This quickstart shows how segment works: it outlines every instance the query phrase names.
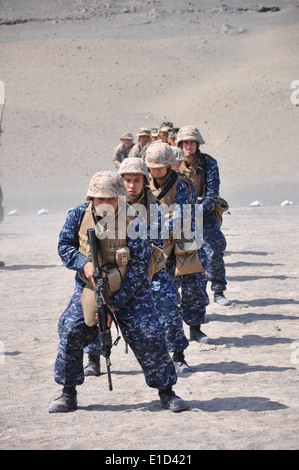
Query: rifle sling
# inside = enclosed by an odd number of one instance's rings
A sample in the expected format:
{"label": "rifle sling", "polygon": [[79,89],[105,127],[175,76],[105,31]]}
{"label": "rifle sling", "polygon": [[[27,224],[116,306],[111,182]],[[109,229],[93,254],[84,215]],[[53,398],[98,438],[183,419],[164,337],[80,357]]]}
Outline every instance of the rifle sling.
{"label": "rifle sling", "polygon": [[168,192],[175,182],[177,180],[178,176],[176,172],[173,172],[173,173],[168,181],[162,190],[159,194],[160,195],[156,196],[158,200],[162,199],[167,192]]}

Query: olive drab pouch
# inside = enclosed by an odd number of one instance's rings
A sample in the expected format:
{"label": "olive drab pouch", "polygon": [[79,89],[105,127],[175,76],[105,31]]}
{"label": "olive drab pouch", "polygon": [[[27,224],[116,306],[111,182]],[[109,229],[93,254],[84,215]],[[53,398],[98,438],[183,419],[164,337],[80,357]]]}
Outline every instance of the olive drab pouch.
{"label": "olive drab pouch", "polygon": [[152,245],[152,256],[150,261],[149,272],[149,282],[151,283],[152,278],[154,274],[162,270],[165,265],[165,259],[163,250],[159,248],[155,245],[152,242],[151,247]]}
{"label": "olive drab pouch", "polygon": [[215,209],[215,214],[219,223],[220,227],[222,225],[223,219],[223,214],[228,211],[229,207],[229,206],[228,202],[224,199],[220,197],[218,197],[216,202]]}
{"label": "olive drab pouch", "polygon": [[110,269],[105,268],[105,277],[107,281],[107,294],[109,298],[112,298],[117,292],[120,288],[125,277],[127,270],[127,266],[130,259],[130,249],[126,246],[119,246],[115,251],[115,265],[111,265]]}
{"label": "olive drab pouch", "polygon": [[127,266],[128,263],[130,259],[130,251],[128,247],[124,246],[118,248],[115,253],[116,258],[116,262],[117,266]]}
{"label": "olive drab pouch", "polygon": [[127,270],[127,266],[117,266],[105,271],[105,275],[104,275],[107,281],[107,294],[110,299],[112,299],[116,293],[117,293],[121,286],[126,274]]}
{"label": "olive drab pouch", "polygon": [[183,275],[195,273],[204,271],[200,260],[196,242],[191,240],[180,239],[182,240],[176,240],[175,243],[174,252],[176,260],[175,275]]}

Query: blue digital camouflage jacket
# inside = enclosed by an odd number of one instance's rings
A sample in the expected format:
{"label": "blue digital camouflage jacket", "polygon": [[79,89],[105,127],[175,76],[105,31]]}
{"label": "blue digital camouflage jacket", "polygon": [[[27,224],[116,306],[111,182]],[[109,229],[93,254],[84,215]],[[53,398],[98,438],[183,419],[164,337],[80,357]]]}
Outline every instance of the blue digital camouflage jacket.
{"label": "blue digital camouflage jacket", "polygon": [[[116,310],[120,310],[132,299],[141,295],[147,297],[149,295],[149,284],[148,273],[150,261],[152,253],[151,245],[148,239],[142,239],[138,237],[134,239],[127,237],[127,245],[130,250],[130,260],[125,278],[120,289],[112,300],[111,304]],[[90,202],[86,202],[69,211],[63,227],[59,235],[58,249],[58,253],[63,263],[67,268],[83,274],[85,264],[90,260],[79,251],[79,239],[78,232],[86,210]],[[145,222],[139,220],[135,230],[140,230],[140,225]],[[83,284],[83,282],[76,273],[76,282]]]}

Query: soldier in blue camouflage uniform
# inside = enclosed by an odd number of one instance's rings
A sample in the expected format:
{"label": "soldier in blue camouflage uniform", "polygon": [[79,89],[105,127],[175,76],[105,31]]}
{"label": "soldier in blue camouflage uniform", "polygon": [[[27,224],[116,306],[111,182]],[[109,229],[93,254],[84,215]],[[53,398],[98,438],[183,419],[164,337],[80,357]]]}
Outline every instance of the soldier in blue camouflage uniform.
{"label": "soldier in blue camouflage uniform", "polygon": [[[194,203],[194,196],[195,192],[191,183],[186,180],[171,169],[171,165],[175,165],[177,161],[171,147],[167,144],[158,141],[151,144],[147,151],[145,161],[152,175],[150,186],[153,193],[158,199],[169,207],[175,203],[180,210],[174,210],[173,214],[170,218],[170,222],[173,226],[177,225],[175,219],[180,219],[182,227],[184,224],[184,214],[183,205],[193,207]],[[206,305],[208,304],[203,283],[203,278],[202,267],[198,259],[199,265],[197,271],[187,269],[184,274],[176,273],[176,256],[174,253],[174,246],[169,242],[170,252],[167,255],[167,270],[177,289],[181,288],[181,299],[180,306],[184,322],[190,326],[190,339],[200,342],[207,342],[211,340],[205,335],[201,329],[201,324],[205,322]],[[194,214],[192,210],[191,231],[195,233],[194,220]],[[168,249],[164,241],[164,250],[168,252]],[[179,233],[174,236],[180,238]],[[188,262],[186,256],[186,266]]]}
{"label": "soldier in blue camouflage uniform", "polygon": [[[150,286],[159,319],[165,331],[167,347],[169,352],[173,352],[173,360],[177,372],[185,375],[194,372],[188,365],[185,359],[184,350],[188,347],[189,343],[184,333],[182,316],[177,301],[177,292],[165,268],[165,263],[163,255],[158,258],[156,266],[152,269]],[[157,207],[157,213],[160,209],[160,205],[158,201],[149,189],[149,173],[145,162],[140,158],[129,158],[121,163],[118,172],[123,177],[126,188],[129,194],[129,204],[138,210],[142,204],[139,216],[149,225],[148,235],[152,244],[163,250],[163,242],[161,228],[161,217],[156,217],[150,220],[150,213],[152,206]],[[88,363],[84,370],[85,375],[99,376],[100,372],[100,365],[99,356],[101,353],[99,342],[90,344],[84,351],[88,354]],[[150,238],[152,233],[156,238]],[[144,214],[140,214],[143,210]]]}
{"label": "soldier in blue camouflage uniform", "polygon": [[216,202],[219,195],[220,182],[218,165],[215,159],[208,155],[201,152],[199,148],[204,141],[198,129],[193,126],[185,126],[180,129],[177,138],[177,146],[183,150],[187,160],[181,163],[180,173],[184,175],[190,179],[196,188],[198,199],[203,208],[203,244],[201,250],[201,259],[204,267],[207,280],[211,281],[211,288],[214,293],[214,301],[224,306],[231,305],[231,302],[225,297],[224,293],[227,284],[225,271],[224,254],[226,247],[226,240],[220,228],[219,221],[216,216],[215,209]]}
{"label": "soldier in blue camouflage uniform", "polygon": [[[184,333],[182,317],[177,301],[177,296],[176,289],[172,282],[166,270],[164,256],[162,255],[153,269],[153,273],[151,277],[151,291],[155,304],[159,319],[165,330],[168,350],[173,353],[173,359],[177,372],[185,374],[194,372],[188,365],[185,359],[184,350],[188,347],[189,343]],[[131,158],[121,164],[118,171],[122,176],[129,195],[129,203],[138,209],[142,204],[146,211],[144,214],[146,223],[149,227],[149,238],[151,243],[163,251],[163,242],[161,226],[161,217],[153,217],[150,221],[150,212],[155,207],[157,211],[161,210],[159,202],[152,193],[148,185],[150,184],[150,177],[148,169],[144,161],[139,158]]]}
{"label": "soldier in blue camouflage uniform", "polygon": [[[128,195],[122,177],[114,172],[106,171],[97,173],[92,177],[86,197],[87,201],[69,212],[59,237],[58,251],[64,265],[70,269],[76,271],[74,292],[68,305],[59,321],[59,333],[60,341],[55,366],[55,381],[63,386],[62,395],[50,404],[48,412],[68,412],[77,409],[77,395],[76,386],[84,382],[83,359],[83,348],[96,339],[98,334],[97,326],[86,326],[81,295],[87,285],[83,280],[93,283],[93,265],[90,259],[82,253],[84,239],[87,239],[85,231],[86,221],[94,220],[93,226],[97,227],[106,212],[119,220],[120,212],[118,201],[119,196]],[[140,238],[132,239],[127,236],[125,241],[130,252],[130,258],[126,268],[126,274],[119,289],[110,301],[110,308],[114,313],[119,323],[124,340],[129,344],[142,368],[147,385],[158,389],[162,406],[176,412],[188,409],[186,403],[173,392],[172,387],[178,380],[173,363],[167,350],[164,331],[158,319],[150,291],[148,273],[152,250],[148,240]],[[99,241],[104,261],[107,252],[103,249],[108,239]]]}

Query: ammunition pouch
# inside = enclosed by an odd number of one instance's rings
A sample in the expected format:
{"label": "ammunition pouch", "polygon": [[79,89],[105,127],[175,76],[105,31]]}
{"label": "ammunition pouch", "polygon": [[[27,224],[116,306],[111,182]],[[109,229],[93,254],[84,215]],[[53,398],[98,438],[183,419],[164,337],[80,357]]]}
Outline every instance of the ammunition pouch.
{"label": "ammunition pouch", "polygon": [[126,246],[122,246],[118,248],[117,248],[115,252],[116,264],[121,267],[126,266],[127,266],[128,263],[130,259],[130,251],[128,247]]}
{"label": "ammunition pouch", "polygon": [[130,259],[130,249],[126,246],[121,246],[116,249],[115,253],[115,257],[116,265],[112,265],[111,268],[105,270],[104,274],[103,274],[107,281],[107,294],[110,299],[115,295],[120,288],[125,277],[127,270],[127,266]]}

